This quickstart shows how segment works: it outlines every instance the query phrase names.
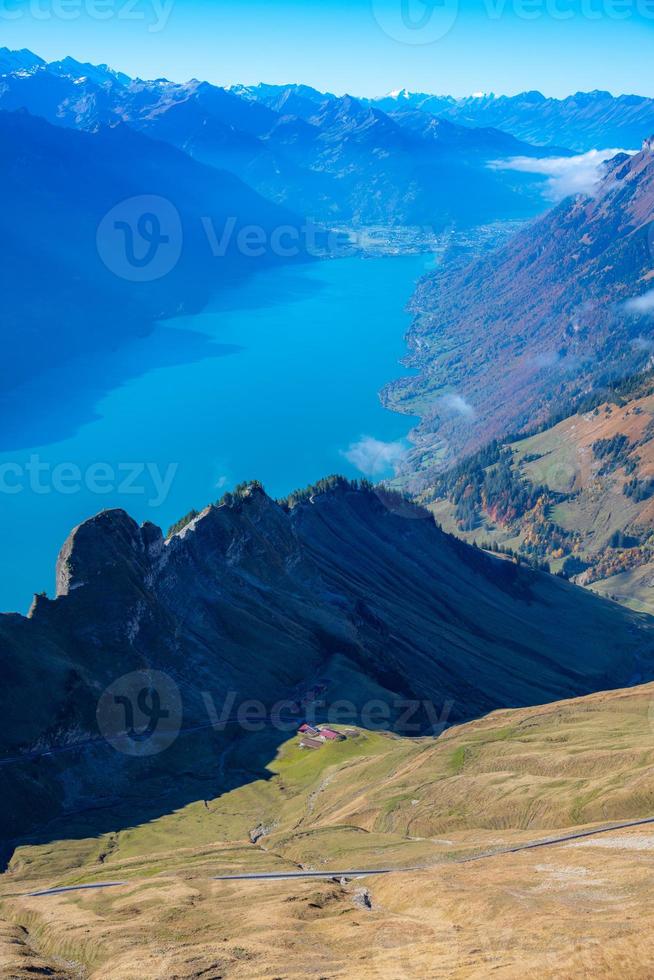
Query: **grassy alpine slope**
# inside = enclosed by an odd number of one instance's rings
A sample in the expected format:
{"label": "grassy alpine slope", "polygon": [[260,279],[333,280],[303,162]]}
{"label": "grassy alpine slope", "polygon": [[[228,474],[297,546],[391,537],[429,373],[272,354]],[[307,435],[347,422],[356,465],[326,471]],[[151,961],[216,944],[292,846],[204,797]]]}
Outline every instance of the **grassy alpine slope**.
{"label": "grassy alpine slope", "polygon": [[[642,852],[654,849],[654,834],[646,827],[461,866],[455,858],[588,826],[654,815],[654,684],[533,708],[501,711],[447,731],[441,738],[399,739],[382,732],[368,732],[314,752],[303,752],[291,738],[267,761],[267,778],[118,833],[84,839],[82,820],[62,823],[50,843],[19,847],[2,882],[0,961],[9,976],[28,977],[30,966],[46,962],[63,977],[156,978],[166,976],[259,977],[340,976],[485,977],[492,965],[500,976],[608,976],[624,961],[621,977],[646,978],[649,959],[645,954],[646,930],[639,904],[654,879]],[[208,880],[212,874],[297,869],[298,865],[326,870],[353,867],[424,867],[424,871],[342,884],[331,882],[226,883]],[[128,881],[123,888],[42,898],[24,897],[41,886],[95,881]],[[245,766],[268,753],[265,735],[244,733],[233,745],[229,767]],[[252,844],[254,829],[263,835]]]}

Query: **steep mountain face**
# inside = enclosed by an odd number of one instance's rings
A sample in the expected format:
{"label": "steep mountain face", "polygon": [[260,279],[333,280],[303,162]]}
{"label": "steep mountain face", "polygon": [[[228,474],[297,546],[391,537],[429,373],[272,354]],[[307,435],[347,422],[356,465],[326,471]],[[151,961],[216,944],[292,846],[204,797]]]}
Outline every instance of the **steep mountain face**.
{"label": "steep mountain face", "polygon": [[[201,307],[213,292],[273,262],[283,261],[267,248],[261,257],[249,257],[238,249],[238,233],[245,225],[254,225],[269,233],[280,225],[301,225],[300,218],[260,197],[234,175],[202,166],[171,146],[151,140],[123,125],[92,134],[55,127],[26,113],[0,113],[0,136],[4,150],[0,164],[0,231],[6,247],[0,277],[3,300],[3,325],[5,349],[0,375],[3,393],[76,355],[112,348],[128,337],[146,333],[154,319]],[[116,220],[127,221],[136,233],[141,210],[157,210],[163,234],[178,234],[169,244],[178,250],[170,269],[148,281],[130,281],[130,275],[138,269],[137,261],[147,250],[148,241],[134,243],[135,259],[128,263],[128,239],[108,237],[115,246],[106,265],[96,242],[104,218],[116,206],[144,195],[145,203],[116,213]],[[211,221],[218,240],[231,220],[233,232],[220,257],[213,254],[205,222]],[[179,218],[165,223],[171,208]],[[34,289],[35,268],[39,276],[39,289]]]}
{"label": "steep mountain face", "polygon": [[606,147],[637,148],[654,129],[654,99],[632,95],[614,96],[605,91],[581,92],[561,100],[544,97],[540,92],[527,92],[513,97],[491,96],[456,98],[403,91],[372,101],[383,111],[393,113],[400,111],[415,110],[467,126],[481,127],[490,126],[504,131],[522,140],[541,145],[558,144],[580,152]]}
{"label": "steep mountain face", "polygon": [[534,214],[543,208],[541,177],[490,169],[489,163],[512,156],[528,156],[544,152],[491,129],[479,132],[450,123],[438,127],[425,113],[398,113],[397,119],[354,98],[326,96],[304,86],[239,88],[226,90],[196,80],[180,85],[161,80],[150,82],[130,79],[103,66],[92,66],[65,59],[52,65],[38,64],[28,72],[6,71],[0,78],[0,107],[12,111],[23,107],[53,123],[88,130],[124,122],[154,138],[167,141],[199,161],[235,173],[263,195],[280,203],[292,202],[294,209],[322,222],[341,222],[430,225],[441,228],[450,224],[473,225],[500,218],[515,218]]}
{"label": "steep mountain face", "polygon": [[593,196],[569,199],[517,235],[499,251],[475,261],[447,265],[421,282],[412,305],[416,316],[409,335],[411,354],[407,362],[420,373],[388,387],[384,395],[389,406],[422,417],[414,461],[428,470],[435,459],[434,450],[454,459],[494,439],[546,420],[560,402],[590,388],[606,377],[625,377],[648,364],[651,329],[651,284],[654,274],[652,219],[654,212],[654,153],[648,140],[634,158],[621,154],[606,165],[605,175]]}
{"label": "steep mountain face", "polygon": [[[326,678],[328,704],[347,697],[357,714],[370,697],[389,705],[392,719],[405,710],[407,698],[432,704],[440,721],[461,721],[500,706],[533,704],[626,683],[652,670],[650,621],[558,580],[491,557],[441,533],[431,518],[396,499],[338,481],[280,507],[254,485],[220,506],[210,507],[166,541],[154,525],[139,526],[122,511],[106,511],[76,528],[62,549],[57,570],[58,598],[37,597],[29,617],[0,616],[0,667],[2,671],[0,779],[3,785],[2,831],[6,838],[24,832],[29,821],[90,805],[96,800],[150,792],[158,777],[190,766],[183,739],[163,755],[133,759],[111,751],[99,736],[95,714],[102,691],[123,675],[140,670],[165,672],[182,694],[184,731],[207,724],[207,692],[220,708],[231,691],[237,708],[244,699],[258,698],[266,705],[295,696],[320,677]],[[222,739],[218,732],[197,751],[205,764]],[[436,719],[421,708],[415,715],[429,731]]]}
{"label": "steep mountain face", "polygon": [[499,216],[523,216],[533,212],[534,196],[521,193],[516,176],[499,178],[486,164],[501,151],[502,138],[491,148],[485,133],[479,139],[474,131],[450,133],[449,138],[437,139],[432,132],[407,125],[349,96],[327,101],[307,121],[314,131],[314,138],[285,148],[297,163],[311,171],[331,178],[330,187],[338,187],[337,191],[325,190],[326,201],[339,203],[338,209],[343,217],[350,216],[358,223],[391,221],[397,223],[422,225],[430,223],[442,228],[450,223],[468,225],[480,224]]}

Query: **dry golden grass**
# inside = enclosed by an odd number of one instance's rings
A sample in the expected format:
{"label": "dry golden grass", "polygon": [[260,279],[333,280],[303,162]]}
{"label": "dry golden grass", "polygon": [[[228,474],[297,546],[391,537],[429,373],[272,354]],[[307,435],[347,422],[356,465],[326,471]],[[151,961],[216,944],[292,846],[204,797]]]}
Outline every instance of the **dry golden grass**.
{"label": "dry golden grass", "polygon": [[[467,865],[441,866],[422,873],[363,879],[346,884],[306,882],[229,883],[179,879],[139,882],[111,892],[17,899],[12,905],[12,916],[26,925],[28,938],[43,950],[41,965],[54,953],[59,957],[56,977],[86,976],[95,980],[157,980],[203,978],[247,978],[253,980],[306,977],[405,980],[484,980],[488,977],[570,980],[582,977],[649,980],[654,912],[650,898],[654,887],[654,835],[639,830],[612,834],[601,848],[593,841],[516,854]],[[3,977],[28,977],[35,962],[7,956],[8,925],[0,935],[0,969]],[[363,907],[359,894],[365,887],[373,908]]]}
{"label": "dry golden grass", "polygon": [[[289,742],[270,763],[270,779],[244,786],[204,806],[201,802],[146,825],[93,839],[67,840],[20,848],[0,885],[0,977],[24,979],[34,975],[101,980],[353,978],[361,980],[528,978],[652,978],[648,944],[654,927],[654,828],[645,827],[463,864],[452,859],[567,831],[579,825],[654,815],[654,684],[540,707],[498,712],[448,732],[439,739],[404,740],[372,734],[308,755]],[[293,869],[299,862],[318,868],[423,866],[423,871],[349,881],[220,882],[208,876],[223,872]],[[36,888],[74,882],[125,879],[129,884],[113,889],[28,898]],[[248,841],[248,830],[262,818],[278,821],[256,846]],[[361,897],[368,888],[372,909]]]}

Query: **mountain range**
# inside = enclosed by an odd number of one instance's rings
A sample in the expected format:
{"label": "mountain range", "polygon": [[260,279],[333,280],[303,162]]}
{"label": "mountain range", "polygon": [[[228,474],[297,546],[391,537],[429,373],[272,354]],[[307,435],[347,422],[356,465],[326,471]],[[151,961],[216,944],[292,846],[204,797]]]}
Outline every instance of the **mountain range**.
{"label": "mountain range", "polygon": [[[421,113],[431,120],[449,121],[459,126],[500,130],[518,139],[542,148],[560,146],[582,153],[595,148],[612,147],[637,148],[654,129],[654,99],[635,95],[614,95],[605,91],[580,92],[562,99],[547,98],[538,91],[525,92],[514,96],[474,95],[463,97],[411,92],[403,88],[381,97],[360,99],[363,103],[386,113],[394,118]],[[236,85],[235,90],[249,98],[273,108],[292,106],[293,113],[307,119],[315,113],[315,107],[325,100],[335,100],[337,96],[320,92],[303,85],[261,85],[245,87]]]}
{"label": "mountain range", "polygon": [[399,91],[375,100],[323,93],[304,85],[232,86],[229,90],[196,80],[178,84],[161,78],[150,82],[131,78],[104,65],[94,66],[69,57],[49,64],[29,51],[0,50],[0,109],[24,108],[59,125],[92,130],[121,121],[171,143],[205,163],[235,172],[261,193],[317,220],[430,224],[440,227],[451,222],[467,225],[495,218],[533,214],[541,206],[542,177],[489,170],[488,163],[519,157],[549,156],[606,147],[637,148],[654,129],[654,100],[634,95],[613,96],[607,92],[578,93],[563,100],[549,99],[534,91],[510,97],[481,96],[462,98]]}
{"label": "mountain range", "polygon": [[[2,834],[7,840],[65,812],[92,811],[128,795],[139,808],[156,800],[161,781],[178,777],[179,805],[197,798],[197,784],[186,776],[193,745],[220,784],[219,754],[230,734],[208,733],[207,697],[213,697],[218,711],[232,694],[231,706],[255,698],[268,706],[312,688],[320,677],[327,704],[349,703],[359,724],[370,701],[386,706],[386,725],[402,727],[399,717],[413,703],[412,722],[420,732],[472,718],[495,708],[533,704],[624,684],[651,675],[651,621],[557,579],[490,556],[441,532],[430,515],[396,495],[334,478],[278,504],[253,483],[185,521],[167,538],[151,524],[140,527],[123,511],[105,511],[76,528],[62,548],[57,568],[57,597],[37,596],[29,616],[0,615],[0,667],[3,679],[0,718],[0,775],[3,795]],[[138,757],[111,750],[101,737],[95,713],[101,693],[122,676],[137,672],[164,672],[182,694],[184,734],[164,754]]]}
{"label": "mountain range", "polygon": [[[9,150],[2,165],[3,230],[11,248],[1,276],[13,353],[4,363],[4,391],[35,379],[43,367],[120,344],[123,339],[146,333],[155,319],[202,307],[211,294],[260,266],[288,258],[267,253],[256,260],[237,253],[234,242],[238,228],[253,225],[267,232],[285,226],[301,229],[307,216],[323,225],[409,224],[435,231],[479,225],[497,218],[526,217],[544,209],[543,176],[496,166],[519,157],[568,154],[567,150],[534,146],[496,128],[464,125],[434,115],[421,101],[400,92],[390,104],[326,95],[304,86],[235,86],[228,90],[194,80],[184,84],[133,79],[104,65],[95,66],[68,58],[49,64],[27,50],[13,52],[0,50],[0,121]],[[184,244],[180,260],[171,274],[143,285],[111,274],[97,255],[94,241],[99,225],[114,205],[144,194],[167,199],[181,215]],[[217,233],[232,219],[236,225],[229,254],[216,263],[201,222],[209,216]],[[48,309],[33,291],[25,288],[35,264],[41,268]],[[121,158],[134,161],[130,169],[120,165]],[[598,120],[611,118],[600,106]],[[92,334],[85,327],[90,319],[96,324]],[[50,157],[61,161],[57,169],[50,166]],[[544,134],[531,132],[529,137],[541,141]]]}
{"label": "mountain range", "polygon": [[[204,81],[135,80],[108,67],[0,49],[0,195],[4,356],[0,374],[2,445],[20,442],[20,398],[38,411],[38,437],[53,444],[51,403],[77,404],[138,370],[137,356],[112,378],[111,355],[178,313],[200,311],[214,294],[273,264],[313,259],[302,243],[291,256],[269,246],[248,255],[238,232],[254,228],[268,244],[281,227],[300,232],[308,217],[328,229],[376,224],[463,231],[413,295],[407,375],[382,392],[386,406],[421,420],[395,482],[415,495],[334,476],[276,501],[254,480],[164,529],[106,508],[72,529],[56,560],[56,594],[36,593],[28,615],[0,614],[0,975],[104,978],[401,977],[650,976],[651,835],[640,826],[654,822],[652,726],[654,522],[654,141],[653,100],[595,92],[555,101],[538,94],[460,99],[397,92],[377,101],[325,94],[302,85],[219,88]],[[642,145],[606,161],[594,189],[567,199],[505,240],[493,222],[542,212],[546,160],[556,169],[577,150]],[[152,276],[138,275],[149,263],[133,249],[136,232],[155,249],[172,248],[173,260]],[[176,334],[182,357],[207,357],[220,346],[182,326]],[[207,226],[230,237],[216,255]],[[197,456],[214,456],[218,437],[202,440]],[[532,158],[534,174],[509,167],[515,157]],[[179,413],[184,438],[198,416]],[[25,548],[43,546],[37,532],[25,533]],[[154,426],[169,435],[153,396]],[[401,448],[369,438],[381,454]],[[314,397],[335,408],[318,384]],[[279,437],[262,424],[258,438]]]}
{"label": "mountain range", "polygon": [[515,96],[480,95],[460,98],[407,92],[403,90],[369,102],[391,114],[412,110],[467,126],[496,127],[522,140],[541,145],[561,145],[580,152],[602,147],[637,148],[654,129],[654,99],[635,95],[614,95],[605,91],[580,92],[562,99],[547,98],[538,91],[525,92]]}
{"label": "mountain range", "polygon": [[15,55],[3,48],[0,81],[0,109],[12,111],[23,108],[58,125],[93,131],[122,122],[151,136],[171,143],[201,162],[233,172],[266,197],[321,222],[378,223],[432,226],[438,230],[453,223],[467,227],[495,219],[533,215],[543,208],[542,176],[494,169],[488,164],[514,157],[552,154],[492,128],[476,129],[445,122],[437,124],[420,112],[402,112],[391,117],[376,106],[351,97],[323,96],[303,87],[271,97],[267,87],[255,90],[236,86],[229,90],[195,80],[180,85],[163,79],[148,82],[130,79],[103,66],[90,66],[69,58],[49,65],[23,51]]}

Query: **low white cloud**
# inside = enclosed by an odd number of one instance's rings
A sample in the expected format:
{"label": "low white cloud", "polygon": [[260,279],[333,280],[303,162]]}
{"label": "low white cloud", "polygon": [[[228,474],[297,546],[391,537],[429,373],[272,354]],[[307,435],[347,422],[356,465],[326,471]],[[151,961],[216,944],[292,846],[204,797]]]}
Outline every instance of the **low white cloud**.
{"label": "low white cloud", "polygon": [[640,296],[629,299],[624,304],[625,311],[629,313],[643,315],[654,314],[654,288]]}
{"label": "low white cloud", "polygon": [[642,336],[638,336],[631,342],[634,349],[641,351],[651,352],[654,351],[654,341],[648,338]]}
{"label": "low white cloud", "polygon": [[613,148],[601,150],[592,150],[586,153],[571,157],[533,158],[527,157],[516,157],[503,161],[494,161],[489,165],[494,169],[511,170],[542,175],[547,178],[545,193],[550,200],[557,202],[571,195],[582,194],[591,195],[602,177],[602,167],[603,163],[621,153],[632,155],[637,151]]}
{"label": "low white cloud", "polygon": [[363,436],[357,442],[351,443],[348,449],[341,454],[363,474],[370,477],[382,475],[390,470],[395,470],[404,458],[408,448],[403,441],[387,442],[381,441],[371,436]]}
{"label": "low white cloud", "polygon": [[451,393],[446,395],[439,399],[440,407],[450,414],[459,415],[467,419],[472,419],[475,415],[475,411],[472,405],[462,396],[458,394]]}

